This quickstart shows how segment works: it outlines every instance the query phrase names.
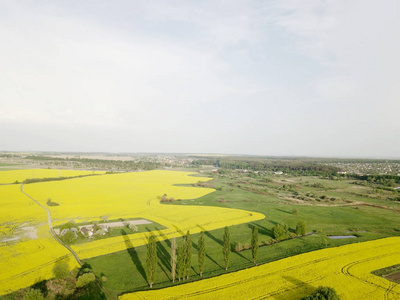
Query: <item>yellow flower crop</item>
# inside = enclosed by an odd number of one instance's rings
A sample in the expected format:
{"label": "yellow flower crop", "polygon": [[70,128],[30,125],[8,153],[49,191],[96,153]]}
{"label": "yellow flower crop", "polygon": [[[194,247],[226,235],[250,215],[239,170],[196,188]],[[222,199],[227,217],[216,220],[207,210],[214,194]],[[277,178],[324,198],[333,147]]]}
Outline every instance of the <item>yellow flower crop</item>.
{"label": "yellow flower crop", "polygon": [[0,171],[0,184],[9,183],[14,183],[15,181],[22,182],[26,179],[39,178],[46,178],[67,177],[71,177],[83,175],[99,174],[103,174],[106,172],[92,171],[66,170],[53,169],[25,169],[21,170]]}
{"label": "yellow flower crop", "polygon": [[[68,258],[71,269],[77,267],[78,265],[72,256],[64,247],[59,244],[51,237],[47,223],[47,217],[46,212],[26,196],[21,193],[20,189],[20,185],[9,185],[7,186],[0,186],[0,255],[0,295],[6,294],[18,289],[29,286],[39,281],[52,277],[52,268],[55,261]],[[6,242],[5,240],[19,237],[19,240]],[[30,233],[36,239],[29,239],[26,235]]]}
{"label": "yellow flower crop", "polygon": [[318,286],[329,286],[334,288],[342,299],[400,299],[400,285],[380,277],[371,274],[372,271],[400,263],[400,237],[393,237],[384,239],[348,245],[311,252],[291,257],[259,266],[209,279],[158,290],[134,293],[121,296],[119,300],[146,299],[299,299],[315,291]]}
{"label": "yellow flower crop", "polygon": [[[161,204],[157,197],[165,194],[178,200],[192,199],[200,197],[214,191],[214,189],[185,186],[176,186],[176,184],[192,184],[201,181],[211,180],[211,178],[188,176],[196,173],[169,171],[151,171],[143,172],[116,174],[81,178],[63,181],[38,183],[24,186],[23,190],[43,204],[49,196],[54,202],[61,204],[50,208],[52,218],[58,220],[57,224],[64,223],[71,219],[77,222],[99,220],[101,215],[108,215],[110,220],[121,218],[144,218],[162,225],[168,228],[155,233],[158,239],[164,239],[184,235],[188,229],[192,233],[258,220],[264,218],[264,215],[241,210],[214,207],[192,206],[180,206]],[[115,237],[72,246],[81,259],[88,258],[126,249],[125,239],[121,237]],[[128,236],[134,246],[147,244],[148,233],[136,233]]]}
{"label": "yellow flower crop", "polygon": [[[77,223],[85,221],[100,220],[100,216],[108,215],[110,220],[122,218],[144,218],[158,223],[168,228],[154,232],[159,240],[182,235],[188,230],[194,233],[262,219],[265,215],[239,210],[215,207],[163,205],[157,197],[165,194],[176,199],[188,200],[203,196],[214,191],[213,189],[188,186],[179,186],[175,184],[186,185],[212,179],[190,176],[196,173],[168,171],[152,171],[84,177],[60,181],[42,182],[24,185],[23,190],[50,210],[54,226],[73,220]],[[40,280],[52,278],[51,270],[56,260],[69,258],[70,267],[78,267],[77,263],[65,248],[57,243],[50,235],[45,211],[20,191],[21,185],[0,186],[0,295],[9,293],[17,289],[29,286]],[[120,236],[76,245],[72,247],[82,259],[126,249],[125,239]],[[27,178],[74,176],[85,174],[80,171],[50,170],[22,170],[0,172],[0,182],[22,181]],[[137,233],[128,236],[133,246],[145,245],[149,234]],[[37,226],[37,239],[30,239],[21,234],[22,227]],[[48,198],[60,206],[46,206]],[[20,236],[21,240],[5,242],[5,239]]]}

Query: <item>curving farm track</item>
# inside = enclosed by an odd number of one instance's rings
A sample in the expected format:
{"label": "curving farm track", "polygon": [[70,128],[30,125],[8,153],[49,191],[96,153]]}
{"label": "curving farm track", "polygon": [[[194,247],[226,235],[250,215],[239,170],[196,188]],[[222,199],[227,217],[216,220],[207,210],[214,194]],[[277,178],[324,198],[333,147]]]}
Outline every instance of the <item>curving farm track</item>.
{"label": "curving farm track", "polygon": [[22,184],[21,187],[21,192],[36,203],[39,206],[47,212],[48,221],[49,229],[50,227],[50,232],[52,236],[55,240],[69,251],[74,257],[78,264],[82,266],[82,263],[77,254],[67,245],[61,241],[55,233],[52,224],[51,215],[49,210],[45,207],[39,203],[39,202],[23,191],[23,188],[24,184]]}

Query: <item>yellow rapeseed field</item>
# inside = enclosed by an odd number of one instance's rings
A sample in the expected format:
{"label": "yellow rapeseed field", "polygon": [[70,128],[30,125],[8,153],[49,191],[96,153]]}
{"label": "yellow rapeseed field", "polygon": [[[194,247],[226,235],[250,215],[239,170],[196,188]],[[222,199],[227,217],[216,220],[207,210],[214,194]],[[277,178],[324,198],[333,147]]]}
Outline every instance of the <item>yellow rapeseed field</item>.
{"label": "yellow rapeseed field", "polygon": [[[157,198],[165,194],[176,199],[194,199],[215,191],[209,188],[191,187],[194,182],[211,180],[211,178],[193,177],[194,173],[167,171],[151,171],[86,177],[59,181],[33,183],[24,185],[23,190],[50,210],[54,226],[72,220],[78,222],[85,221],[100,220],[100,216],[108,215],[109,219],[130,218],[144,218],[158,223],[168,228],[155,232],[159,239],[169,238],[184,234],[188,230],[194,233],[204,230],[210,230],[244,222],[248,222],[264,218],[264,215],[240,210],[194,206],[176,206],[162,205]],[[6,294],[18,289],[29,286],[38,281],[52,277],[52,267],[57,260],[68,259],[71,268],[79,266],[68,251],[50,236],[46,212],[21,192],[21,185],[2,185],[0,191],[0,295]],[[82,259],[126,249],[125,237],[115,237],[72,246]],[[85,175],[83,171],[47,170],[25,170],[0,172],[0,182],[22,181],[27,178]],[[136,233],[128,236],[133,246],[147,244],[147,233]],[[46,206],[48,197],[60,206]],[[179,186],[175,184],[185,184],[189,186]],[[89,170],[86,174],[92,174]]]}
{"label": "yellow rapeseed field", "polygon": [[[159,239],[164,239],[182,235],[189,229],[192,234],[204,230],[211,230],[223,227],[263,219],[264,215],[241,210],[214,207],[192,206],[176,206],[161,204],[157,197],[165,194],[176,199],[192,199],[200,197],[214,191],[213,189],[188,186],[177,186],[177,184],[191,184],[201,181],[211,180],[212,178],[194,177],[195,173],[171,171],[150,171],[143,172],[116,174],[88,177],[63,181],[38,183],[24,186],[24,191],[39,201],[44,204],[49,197],[60,206],[49,207],[53,220],[57,220],[56,224],[61,224],[73,219],[77,222],[100,220],[100,216],[108,215],[110,220],[121,218],[144,218],[162,225],[168,228],[155,233]],[[126,237],[114,237],[71,246],[81,259],[88,258],[126,249]],[[148,233],[136,233],[128,236],[133,246],[139,246],[147,243]]]}
{"label": "yellow rapeseed field", "polygon": [[0,186],[0,241],[5,236],[9,236],[13,234],[14,230],[24,223],[37,223],[45,221],[46,215],[45,211],[20,192],[20,185],[6,185],[4,186]]}
{"label": "yellow rapeseed field", "polygon": [[37,178],[44,178],[65,177],[71,177],[83,175],[98,174],[103,174],[106,172],[92,171],[66,170],[54,169],[21,169],[23,170],[0,171],[0,184],[10,183],[14,183],[15,181],[22,182],[26,179]]}
{"label": "yellow rapeseed field", "polygon": [[400,299],[400,285],[380,277],[371,274],[372,271],[400,263],[400,237],[394,237],[378,240],[353,244],[306,253],[259,266],[209,279],[158,290],[121,295],[120,300],[143,299],[283,299],[299,299],[315,291],[318,286],[329,286],[335,288],[342,300],[349,299]]}
{"label": "yellow rapeseed field", "polygon": [[[29,286],[40,280],[47,279],[52,277],[52,268],[55,261],[62,259],[68,259],[71,268],[77,267],[78,265],[68,251],[60,245],[50,236],[46,212],[26,196],[21,193],[20,189],[20,185],[0,186],[0,296],[21,288]],[[18,240],[11,241],[13,238]]]}

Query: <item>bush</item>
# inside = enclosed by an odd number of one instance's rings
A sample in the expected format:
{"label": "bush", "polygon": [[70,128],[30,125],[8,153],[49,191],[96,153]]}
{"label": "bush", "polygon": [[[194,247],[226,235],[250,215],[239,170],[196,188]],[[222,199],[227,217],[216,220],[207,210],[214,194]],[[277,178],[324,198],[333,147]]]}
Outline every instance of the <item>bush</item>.
{"label": "bush", "polygon": [[139,229],[138,229],[137,225],[133,224],[130,224],[129,227],[133,232],[138,232]]}
{"label": "bush", "polygon": [[23,299],[26,300],[44,300],[44,297],[40,290],[36,289],[29,288],[26,292]]}
{"label": "bush", "polygon": [[76,283],[76,287],[78,288],[83,287],[95,281],[95,275],[92,273],[86,273],[78,277],[78,279]]}
{"label": "bush", "polygon": [[286,224],[280,225],[282,224],[276,224],[272,229],[274,239],[279,240],[281,240],[289,237],[289,232],[288,227]]}
{"label": "bush", "polygon": [[239,242],[237,242],[234,247],[234,252],[239,252],[243,250],[244,249],[243,245]]}
{"label": "bush", "polygon": [[53,266],[52,271],[54,275],[55,278],[64,278],[68,277],[70,273],[69,268],[69,266],[67,262],[58,262]]}
{"label": "bush", "polygon": [[306,233],[306,223],[303,221],[299,221],[296,226],[296,230],[295,231],[296,235],[305,235]]}
{"label": "bush", "polygon": [[336,292],[333,288],[329,287],[327,287],[319,286],[316,291],[312,294],[301,299],[304,300],[338,300],[340,299]]}

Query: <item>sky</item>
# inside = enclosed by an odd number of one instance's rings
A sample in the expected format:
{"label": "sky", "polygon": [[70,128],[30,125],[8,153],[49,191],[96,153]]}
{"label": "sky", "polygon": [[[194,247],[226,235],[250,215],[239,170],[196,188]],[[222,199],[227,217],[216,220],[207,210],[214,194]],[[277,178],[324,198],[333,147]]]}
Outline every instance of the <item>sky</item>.
{"label": "sky", "polygon": [[400,158],[400,2],[396,0],[341,0],[218,1],[164,1],[106,0],[14,1],[0,0],[0,151],[13,151],[206,153],[245,154],[283,156],[361,157]]}

